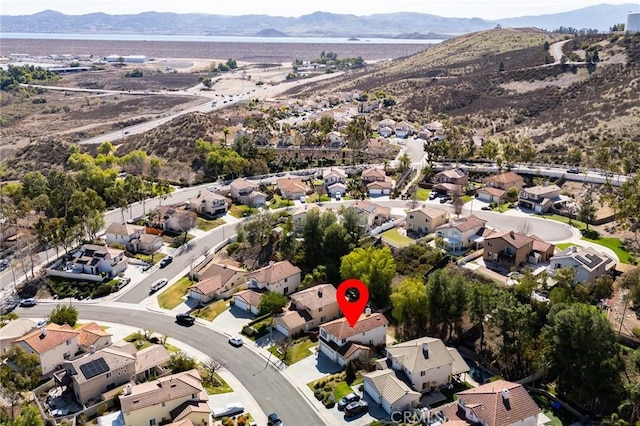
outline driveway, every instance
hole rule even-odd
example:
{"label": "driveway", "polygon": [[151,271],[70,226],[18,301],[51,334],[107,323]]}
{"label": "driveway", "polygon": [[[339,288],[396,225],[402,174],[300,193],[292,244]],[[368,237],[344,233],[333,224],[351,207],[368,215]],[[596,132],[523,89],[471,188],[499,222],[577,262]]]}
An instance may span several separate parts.
{"label": "driveway", "polygon": [[256,317],[254,315],[236,307],[237,306],[232,306],[220,314],[212,321],[210,328],[227,335],[239,335],[245,325]]}

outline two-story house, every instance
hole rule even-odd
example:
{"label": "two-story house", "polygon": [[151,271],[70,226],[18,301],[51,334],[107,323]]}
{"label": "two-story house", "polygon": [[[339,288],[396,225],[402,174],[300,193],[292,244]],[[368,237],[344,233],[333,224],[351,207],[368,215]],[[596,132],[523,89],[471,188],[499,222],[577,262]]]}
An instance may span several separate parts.
{"label": "two-story house", "polygon": [[522,384],[499,380],[457,393],[457,402],[442,411],[449,423],[459,422],[471,425],[480,424],[486,426],[538,426],[551,424],[551,420],[542,412]]}
{"label": "two-story house", "polygon": [[340,311],[336,296],[336,288],[331,284],[320,284],[295,293],[291,295],[291,301],[288,310],[275,319],[275,326],[277,330],[287,337],[291,337],[295,336],[301,332],[307,332],[318,327],[322,323],[332,320],[340,316]]}
{"label": "two-story house", "polygon": [[327,146],[334,148],[338,148],[344,146],[346,142],[344,137],[341,132],[336,131],[332,131],[326,134],[326,142]]}
{"label": "two-story house", "polygon": [[7,322],[4,327],[0,328],[0,356],[8,352],[14,341],[19,338],[30,332],[36,328],[36,323],[30,319],[20,318]]}
{"label": "two-story house", "polygon": [[353,207],[361,218],[365,228],[365,232],[370,231],[373,227],[381,225],[391,219],[391,208],[378,205],[369,201],[364,200],[356,203]]}
{"label": "two-story house", "polygon": [[145,233],[145,227],[131,224],[113,222],[106,228],[105,233],[106,245],[119,244],[129,249],[131,248],[131,241],[139,237]]}
{"label": "two-story house", "polygon": [[257,289],[280,293],[286,295],[296,290],[300,284],[301,274],[301,269],[286,260],[279,262],[271,262],[266,266],[248,274],[246,283],[247,289]]}
{"label": "two-story house", "polygon": [[561,188],[554,184],[550,185],[540,185],[522,189],[519,194],[518,204],[521,207],[532,210],[539,213],[547,212],[554,204],[565,201],[560,197]]}
{"label": "two-story house", "polygon": [[291,200],[295,200],[299,199],[309,193],[310,189],[308,185],[299,178],[285,177],[287,178],[278,179],[277,184],[278,188],[283,198]]}
{"label": "two-story house", "polygon": [[380,121],[379,122],[377,128],[378,133],[383,137],[388,137],[392,135],[393,133],[393,129],[395,128],[396,122],[395,120],[388,118],[387,118]]}
{"label": "two-story house", "polygon": [[516,188],[519,192],[522,188],[524,184],[523,178],[514,172],[511,171],[488,177],[483,182],[485,186],[477,191],[477,195],[478,199],[489,202],[500,202],[505,201],[507,192],[512,188]]}
{"label": "two-story house", "polygon": [[120,395],[121,409],[126,426],[156,425],[188,419],[195,425],[210,425],[211,410],[207,402],[208,396],[202,384],[202,380],[197,370],[193,369],[188,371],[160,378],[154,381],[132,386],[125,386],[124,394]]}
{"label": "two-story house", "polygon": [[459,251],[471,248],[478,248],[485,238],[485,226],[487,221],[481,219],[474,215],[466,217],[461,217],[446,224],[440,226],[436,228],[436,233],[437,237],[442,238],[445,248],[449,251]]}
{"label": "two-story house", "polygon": [[159,205],[156,209],[158,213],[154,221],[154,225],[165,231],[179,233],[183,232],[181,222],[185,220],[183,216],[191,216],[194,222],[197,215],[194,211],[180,209],[174,206]]}
{"label": "two-story house", "polygon": [[363,170],[361,177],[362,181],[366,186],[369,196],[387,195],[390,194],[393,187],[393,182],[390,177],[388,177],[383,169],[373,167]]}
{"label": "two-story house", "polygon": [[252,207],[258,207],[262,205],[266,202],[266,195],[259,191],[259,185],[244,178],[238,178],[230,183],[230,195],[233,200]]}
{"label": "two-story house", "polygon": [[67,278],[88,280],[93,281],[99,281],[116,276],[127,268],[127,259],[124,254],[126,251],[109,247],[90,244],[84,244],[81,248],[68,257],[64,257],[45,270],[47,275]]}
{"label": "two-story house", "polygon": [[188,208],[200,215],[209,216],[220,216],[226,214],[229,203],[228,199],[222,195],[209,191],[203,191],[199,191],[197,196],[193,197],[188,200]]}
{"label": "two-story house", "polygon": [[324,171],[323,176],[324,186],[326,191],[331,197],[335,197],[336,193],[339,192],[344,195],[347,189],[346,180],[347,176],[345,172],[338,168],[332,168]]}
{"label": "two-story house", "polygon": [[[469,367],[456,349],[447,347],[441,340],[428,337],[418,339],[401,343],[386,348],[386,358],[376,361],[376,371],[363,375],[365,392],[388,412],[404,410],[416,406],[419,401],[421,393],[429,392],[451,382],[455,376],[469,371]],[[401,380],[399,376],[404,376],[405,380]],[[397,391],[402,388],[402,392]]]}
{"label": "two-story house", "polygon": [[447,183],[457,185],[463,187],[468,184],[469,177],[467,173],[459,169],[447,169],[449,170],[444,170],[438,173],[434,176],[434,182],[440,184]]}
{"label": "two-story house", "polygon": [[369,357],[371,347],[380,347],[386,345],[386,335],[388,322],[382,313],[376,313],[372,314],[368,308],[365,313],[361,315],[353,327],[349,323],[344,317],[320,325],[320,341],[319,350],[334,362],[344,366],[354,359],[365,360]]}
{"label": "two-story house", "polygon": [[214,300],[230,296],[232,292],[245,282],[247,271],[227,264],[220,264],[212,262],[203,268],[198,274],[198,282],[188,288],[188,297],[204,305]]}
{"label": "two-story house", "polygon": [[30,353],[38,355],[41,365],[42,375],[46,376],[62,366],[63,362],[76,354],[79,350],[78,343],[79,332],[73,329],[68,325],[61,326],[53,323],[50,323],[40,329],[36,329],[13,341],[13,346],[19,346]]}
{"label": "two-story house", "polygon": [[363,183],[367,184],[375,181],[382,182],[386,181],[388,177],[383,169],[372,167],[373,168],[368,168],[362,171],[361,178]]}
{"label": "two-story house", "polygon": [[599,252],[590,247],[583,247],[571,246],[550,258],[549,274],[552,275],[559,269],[564,268],[573,268],[574,272],[574,284],[581,283],[592,283],[599,277],[610,272],[618,262],[604,252]]}
{"label": "two-story house", "polygon": [[449,216],[448,212],[443,210],[427,206],[414,209],[407,212],[406,220],[407,230],[421,235],[433,233],[437,227],[447,223]]}
{"label": "two-story house", "polygon": [[484,239],[484,249],[483,258],[488,267],[491,264],[509,269],[513,268],[517,268],[527,263],[535,264],[548,261],[555,249],[553,245],[545,242],[533,235],[527,235],[513,231],[507,231],[503,232],[497,232],[487,236]]}
{"label": "two-story house", "polygon": [[413,126],[409,123],[405,121],[396,124],[394,128],[394,131],[397,138],[406,138],[412,135],[415,131],[415,127]]}

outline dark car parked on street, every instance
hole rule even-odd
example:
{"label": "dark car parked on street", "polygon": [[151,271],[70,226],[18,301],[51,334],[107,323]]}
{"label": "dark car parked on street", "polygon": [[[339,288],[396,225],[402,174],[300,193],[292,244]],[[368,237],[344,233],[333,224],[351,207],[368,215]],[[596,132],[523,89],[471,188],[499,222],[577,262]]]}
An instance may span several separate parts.
{"label": "dark car parked on street", "polygon": [[165,256],[159,263],[159,267],[162,268],[166,267],[168,265],[173,261],[173,257],[171,256]]}
{"label": "dark car parked on street", "polygon": [[180,324],[189,325],[193,325],[195,322],[196,318],[186,313],[180,313],[176,315],[176,321]]}

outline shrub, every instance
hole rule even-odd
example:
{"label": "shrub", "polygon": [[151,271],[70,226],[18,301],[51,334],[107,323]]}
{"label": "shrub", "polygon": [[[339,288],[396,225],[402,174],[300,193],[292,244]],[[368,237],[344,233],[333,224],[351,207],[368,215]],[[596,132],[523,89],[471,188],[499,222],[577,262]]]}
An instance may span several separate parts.
{"label": "shrub", "polygon": [[636,327],[632,329],[632,333],[635,337],[640,338],[640,327]]}
{"label": "shrub", "polygon": [[96,410],[97,415],[100,416],[104,415],[108,410],[108,406],[106,402],[98,406]]}
{"label": "shrub", "polygon": [[335,405],[335,399],[333,395],[331,395],[323,401],[323,403],[325,406],[325,407],[329,409],[334,407]]}
{"label": "shrub", "polygon": [[318,401],[322,401],[323,399],[323,394],[322,390],[318,389],[317,388],[314,392],[314,396]]}
{"label": "shrub", "polygon": [[256,334],[257,334],[257,330],[254,328],[250,326],[244,326],[242,330],[242,334],[246,335],[246,336],[250,337]]}
{"label": "shrub", "polygon": [[239,249],[240,245],[238,242],[233,242],[227,245],[227,253],[230,255],[234,253]]}
{"label": "shrub", "polygon": [[100,284],[94,291],[91,296],[92,298],[96,298],[108,295],[112,292],[112,286],[108,284]]}

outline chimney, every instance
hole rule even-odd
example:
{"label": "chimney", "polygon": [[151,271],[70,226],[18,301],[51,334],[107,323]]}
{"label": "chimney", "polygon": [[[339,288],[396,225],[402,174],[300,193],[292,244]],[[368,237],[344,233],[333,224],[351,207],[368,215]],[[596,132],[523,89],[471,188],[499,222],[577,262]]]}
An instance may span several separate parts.
{"label": "chimney", "polygon": [[318,297],[321,298],[322,298],[323,294],[322,289],[318,289]]}
{"label": "chimney", "polygon": [[274,261],[270,261],[269,263],[269,267],[273,268],[275,262]]}
{"label": "chimney", "polygon": [[515,239],[515,234],[513,230],[509,232],[509,234],[512,239]]}
{"label": "chimney", "polygon": [[506,389],[503,389],[501,393],[504,400],[507,401],[509,400],[509,395],[510,397],[509,390],[505,388]]}
{"label": "chimney", "polygon": [[132,391],[132,386],[129,382],[125,387],[125,395],[130,395]]}
{"label": "chimney", "polygon": [[427,359],[429,358],[428,345],[428,343],[427,342],[423,342],[422,345],[422,349],[424,358]]}
{"label": "chimney", "polygon": [[41,333],[41,338],[43,338],[47,335],[47,331],[48,331],[46,327],[43,327],[40,329]]}
{"label": "chimney", "polygon": [[372,312],[370,307],[367,307],[365,310],[365,314],[367,317],[371,316],[371,314]]}
{"label": "chimney", "polygon": [[91,354],[95,353],[96,349],[95,345],[91,345],[89,349]]}

